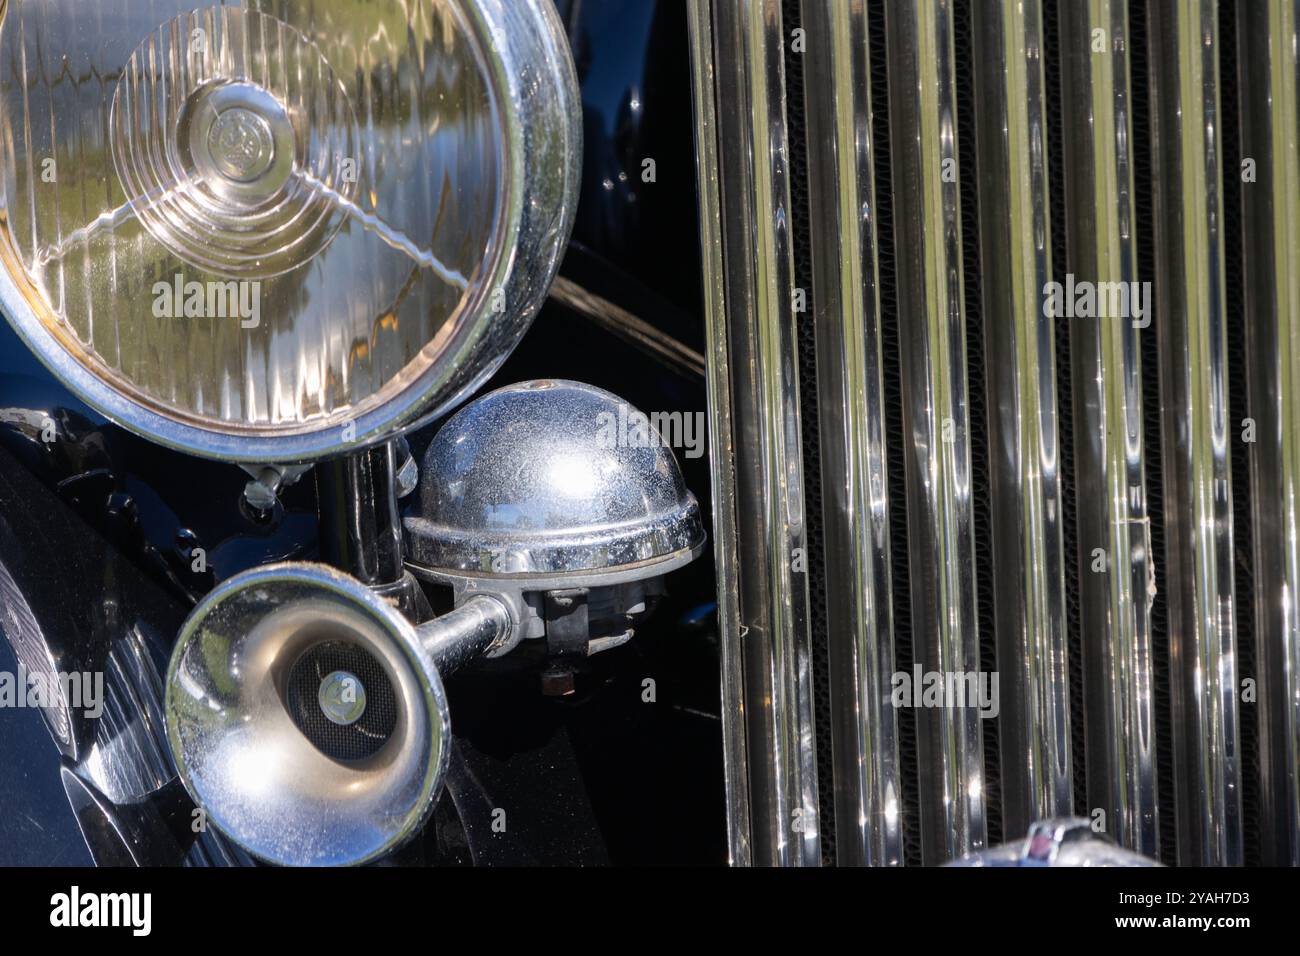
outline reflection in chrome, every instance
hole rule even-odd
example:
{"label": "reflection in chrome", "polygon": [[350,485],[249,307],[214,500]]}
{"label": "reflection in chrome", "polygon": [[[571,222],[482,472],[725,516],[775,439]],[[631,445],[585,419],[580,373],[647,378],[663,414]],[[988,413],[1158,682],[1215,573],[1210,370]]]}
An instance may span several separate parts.
{"label": "reflection in chrome", "polygon": [[730,793],[729,822],[732,862],[817,865],[820,857],[807,574],[796,570],[806,555],[790,232],[789,159],[784,116],[783,33],[779,0],[740,3],[693,0],[690,5],[706,290],[713,290],[707,302],[709,383],[718,565],[736,571],[736,580],[721,579],[720,617],[723,636],[723,706]]}
{"label": "reflection in chrome", "polygon": [[149,651],[140,635],[132,629],[114,640],[105,663],[105,696],[102,716],[95,723],[94,739],[79,768],[104,796],[116,804],[139,801],[174,778],[175,770],[167,750],[163,711],[163,688],[161,678],[149,657]]}
{"label": "reflection in chrome", "polygon": [[[1139,335],[1156,334],[1122,318],[1069,320],[1073,364],[1076,516],[1078,525],[1077,579],[1079,585],[1084,674],[1089,807],[1105,810],[1109,834],[1120,844],[1153,857],[1158,849],[1155,722],[1150,613],[1151,589],[1154,579],[1147,512]],[[1127,0],[1090,0],[1086,3],[1061,4],[1068,270],[1083,282],[1137,282],[1137,237],[1134,224],[1128,16]],[[1091,572],[1096,548],[1106,554],[1106,573]],[[1099,52],[1092,47],[1097,29],[1111,41]]]}
{"label": "reflection in chrome", "polygon": [[1234,612],[1233,521],[1230,483],[1223,218],[1216,0],[1190,0],[1179,4],[1152,3],[1148,9],[1151,59],[1156,242],[1156,321],[1161,353],[1162,452],[1165,472],[1171,685],[1178,830],[1178,861],[1183,864],[1228,865],[1242,863],[1241,791]]}
{"label": "reflection in chrome", "polygon": [[1256,6],[1238,6],[1238,61],[1241,66],[1243,155],[1257,162],[1257,182],[1243,189],[1249,412],[1256,425],[1256,442],[1249,446],[1254,514],[1256,671],[1259,678],[1260,786],[1263,861],[1275,865],[1300,865],[1300,610],[1296,603],[1300,596],[1300,121],[1300,1],[1282,0],[1266,5],[1267,31]]}
{"label": "reflection in chrome", "polygon": [[1055,318],[1044,309],[1044,291],[1052,278],[1044,88],[1042,15],[1039,0],[986,8],[973,19],[978,148],[984,336],[987,369],[994,593],[998,664],[1003,688],[1000,729],[1003,817],[1007,831],[1020,832],[1033,820],[1070,814],[1073,807],[1063,536],[1056,399]]}
{"label": "reflection in chrome", "polygon": [[[886,6],[891,132],[904,423],[909,449],[906,464],[911,598],[916,660],[927,671],[976,673],[980,669],[974,565],[966,343],[956,131],[952,9],[948,0],[923,0]],[[921,767],[921,835],[923,861],[933,864],[983,847],[987,841],[982,733],[977,709],[957,708],[918,710],[918,744]]]}
{"label": "reflection in chrome", "polygon": [[896,712],[889,699],[894,663],[891,579],[879,294],[876,282],[876,234],[866,7],[835,0],[806,0],[802,10],[809,48],[820,52],[805,59],[805,112],[808,134],[815,320],[823,504],[837,852],[838,864],[898,865],[902,863],[902,802]]}

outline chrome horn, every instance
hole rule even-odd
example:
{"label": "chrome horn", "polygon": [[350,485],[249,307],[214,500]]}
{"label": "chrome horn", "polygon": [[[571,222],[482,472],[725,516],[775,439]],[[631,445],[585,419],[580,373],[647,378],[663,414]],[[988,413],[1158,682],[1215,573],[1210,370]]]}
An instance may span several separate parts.
{"label": "chrome horn", "polygon": [[510,632],[510,613],[496,597],[480,595],[442,617],[418,627],[359,581],[325,565],[285,563],[253,569],[225,581],[197,606],[182,626],[167,673],[166,716],[169,745],[185,786],[213,825],[262,861],[285,865],[336,865],[364,863],[393,850],[421,828],[439,793],[448,762],[449,711],[440,673],[486,651]]}
{"label": "chrome horn", "polygon": [[631,638],[633,626],[662,591],[662,576],[694,560],[704,549],[705,533],[697,500],[687,489],[670,445],[685,436],[680,415],[675,435],[671,416],[647,415],[607,391],[578,382],[548,379],[519,383],[488,393],[465,406],[443,425],[424,455],[419,498],[403,522],[406,565],[415,576],[453,590],[457,609],[480,594],[493,594],[510,608],[514,625],[510,636],[488,651],[488,657],[506,653],[522,640],[545,638],[551,655],[582,658],[613,648]]}

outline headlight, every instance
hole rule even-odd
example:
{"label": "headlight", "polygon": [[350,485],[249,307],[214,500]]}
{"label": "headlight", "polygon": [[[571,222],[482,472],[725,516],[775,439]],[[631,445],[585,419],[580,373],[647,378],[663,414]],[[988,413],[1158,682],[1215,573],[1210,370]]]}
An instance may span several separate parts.
{"label": "headlight", "polygon": [[192,10],[192,0],[11,0],[0,13],[0,302],[23,339],[72,390],[107,416],[153,439],[193,453],[247,462],[302,462],[375,439],[451,406],[489,376],[519,340],[546,292],[572,225],[580,150],[578,95],[567,44],[550,0],[358,0],[289,4],[258,0]]}

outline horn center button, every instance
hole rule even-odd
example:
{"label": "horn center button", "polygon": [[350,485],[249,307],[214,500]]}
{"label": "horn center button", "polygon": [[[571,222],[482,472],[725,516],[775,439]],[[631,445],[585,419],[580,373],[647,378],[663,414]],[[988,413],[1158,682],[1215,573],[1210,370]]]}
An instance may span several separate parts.
{"label": "horn center button", "polygon": [[323,635],[297,659],[283,679],[283,700],[293,722],[313,746],[332,759],[345,762],[367,759],[381,750],[393,736],[399,721],[400,708],[394,683],[379,660],[360,645],[346,640],[329,640]]}
{"label": "horn center button", "polygon": [[318,694],[318,702],[324,716],[334,724],[345,726],[355,723],[364,714],[366,705],[366,694],[360,680],[352,673],[342,670],[336,670],[327,675],[320,684]]}

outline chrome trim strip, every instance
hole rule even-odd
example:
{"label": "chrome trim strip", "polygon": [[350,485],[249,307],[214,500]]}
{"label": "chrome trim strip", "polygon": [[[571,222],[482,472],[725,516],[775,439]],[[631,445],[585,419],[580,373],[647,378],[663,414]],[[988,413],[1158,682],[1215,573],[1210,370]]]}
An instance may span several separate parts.
{"label": "chrome trim strip", "polygon": [[[808,604],[805,531],[793,292],[788,151],[786,135],[782,29],[779,0],[740,3],[692,1],[697,97],[713,95],[714,126],[702,122],[696,130],[701,142],[715,142],[717,154],[701,153],[702,220],[717,210],[722,243],[720,263],[711,224],[705,224],[705,287],[714,295],[708,354],[714,431],[730,425],[730,455],[723,455],[723,437],[714,437],[713,476],[732,508],[717,537],[735,532],[734,542],[719,545],[718,562],[736,570],[736,615],[722,626],[736,635],[725,642],[724,689],[726,756],[735,759],[742,716],[747,754],[746,767],[730,766],[729,788],[748,786],[750,863],[782,865],[818,865],[820,852]],[[745,555],[743,567],[735,564],[735,554]]]}
{"label": "chrome trim strip", "polygon": [[613,302],[594,293],[567,277],[560,275],[554,279],[549,292],[549,298],[580,315],[673,370],[687,377],[704,377],[706,373],[704,356],[657,326],[632,313]]}
{"label": "chrome trim strip", "polygon": [[1003,826],[1010,835],[1026,832],[1033,820],[1070,816],[1073,803],[1062,508],[1059,470],[1054,329],[1057,320],[1046,307],[1048,283],[1052,280],[1041,10],[1038,0],[983,6],[973,24],[975,94],[981,110],[976,120],[989,453],[997,656],[1001,679],[1000,730]]}
{"label": "chrome trim strip", "polygon": [[[886,21],[892,157],[905,438],[913,450],[906,460],[911,600],[916,662],[927,672],[974,674],[980,669],[974,572],[973,526],[959,198],[952,13],[949,0],[888,4]],[[934,863],[985,847],[987,839],[981,720],[975,707],[919,708],[917,716],[920,767],[922,856],[925,863]]]}
{"label": "chrome trim strip", "polygon": [[[1104,810],[1106,830],[1118,843],[1151,857],[1158,853],[1158,823],[1154,694],[1150,610],[1154,584],[1146,490],[1139,326],[1150,322],[1150,296],[1142,319],[1070,319],[1073,383],[1080,624],[1083,640],[1089,811]],[[1068,270],[1081,282],[1139,282],[1133,201],[1132,134],[1127,0],[1091,0],[1060,4]],[[1105,555],[1105,571],[1093,571],[1097,548]],[[1092,46],[1097,35],[1107,39],[1102,51]]]}
{"label": "chrome trim strip", "polygon": [[1165,472],[1171,679],[1180,864],[1231,865],[1243,861],[1234,612],[1233,544],[1228,411],[1220,150],[1217,5],[1215,0],[1188,0],[1180,3],[1153,3],[1148,7],[1151,43],[1152,129],[1154,159],[1157,323],[1161,357],[1162,450]]}
{"label": "chrome trim strip", "polygon": [[1295,604],[1300,596],[1300,118],[1300,60],[1300,0],[1267,3],[1264,18],[1255,4],[1238,6],[1238,63],[1241,81],[1242,155],[1256,162],[1256,182],[1243,184],[1247,362],[1250,415],[1255,424],[1255,443],[1244,446],[1250,456],[1254,529],[1257,662],[1261,775],[1260,804],[1263,863],[1300,866],[1300,611]]}
{"label": "chrome trim strip", "polygon": [[876,233],[866,6],[837,0],[802,0],[802,23],[812,55],[805,57],[805,116],[809,157],[809,181],[822,482],[837,853],[840,865],[900,865],[902,861],[902,800],[896,713],[890,699],[894,665],[884,409],[879,296],[876,279]]}

